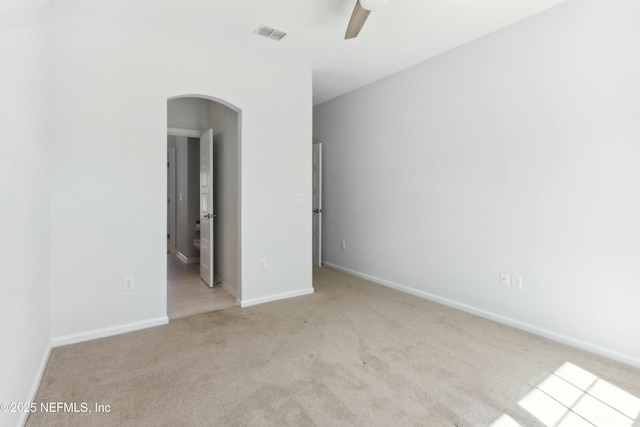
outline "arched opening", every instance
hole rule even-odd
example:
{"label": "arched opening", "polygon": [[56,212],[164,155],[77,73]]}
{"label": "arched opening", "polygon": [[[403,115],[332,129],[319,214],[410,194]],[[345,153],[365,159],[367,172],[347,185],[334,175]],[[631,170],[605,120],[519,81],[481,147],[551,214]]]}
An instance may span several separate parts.
{"label": "arched opening", "polygon": [[167,104],[167,311],[170,319],[222,309],[239,303],[242,297],[241,266],[241,110],[232,104],[214,97],[199,95],[182,95],[169,98]]}

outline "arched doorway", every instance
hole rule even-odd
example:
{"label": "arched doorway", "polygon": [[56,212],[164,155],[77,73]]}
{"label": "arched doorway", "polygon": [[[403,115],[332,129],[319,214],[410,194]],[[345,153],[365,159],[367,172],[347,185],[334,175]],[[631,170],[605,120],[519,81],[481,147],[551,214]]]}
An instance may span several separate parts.
{"label": "arched doorway", "polygon": [[[168,219],[168,249],[167,296],[168,314],[170,319],[226,308],[239,302],[242,298],[241,265],[241,109],[227,102],[213,97],[199,95],[182,95],[167,99],[167,142],[168,158],[175,158],[173,168],[168,161],[167,215]],[[211,129],[212,149],[210,153],[212,163],[211,172],[212,179],[211,194],[213,208],[211,214],[213,237],[210,260],[215,280],[210,287],[196,276],[197,266],[202,263],[199,241],[202,196],[200,194],[200,136]],[[171,173],[175,173],[175,186],[171,187]],[[172,228],[171,209],[175,209]]]}

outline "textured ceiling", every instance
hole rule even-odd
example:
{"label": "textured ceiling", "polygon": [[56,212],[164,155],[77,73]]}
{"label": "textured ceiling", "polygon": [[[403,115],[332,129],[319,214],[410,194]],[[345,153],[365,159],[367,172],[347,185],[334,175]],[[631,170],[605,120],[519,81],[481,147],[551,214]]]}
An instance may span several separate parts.
{"label": "textured ceiling", "polygon": [[[531,16],[567,0],[392,0],[385,8],[373,11],[358,38],[344,41],[344,34],[356,0],[53,0],[60,3],[91,9],[100,13],[133,20],[139,25],[144,25],[187,36],[207,38],[213,43],[312,69],[314,105],[360,87]],[[261,23],[288,32],[287,37],[280,42],[256,36],[252,33]]]}

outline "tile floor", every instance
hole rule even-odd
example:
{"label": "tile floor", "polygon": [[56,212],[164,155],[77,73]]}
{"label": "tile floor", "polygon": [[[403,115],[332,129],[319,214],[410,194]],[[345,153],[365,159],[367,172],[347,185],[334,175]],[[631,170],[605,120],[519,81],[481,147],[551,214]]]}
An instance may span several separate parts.
{"label": "tile floor", "polygon": [[236,305],[236,298],[220,285],[209,288],[201,279],[199,275],[199,264],[185,264],[174,255],[167,254],[167,281],[168,314],[169,320],[228,308]]}

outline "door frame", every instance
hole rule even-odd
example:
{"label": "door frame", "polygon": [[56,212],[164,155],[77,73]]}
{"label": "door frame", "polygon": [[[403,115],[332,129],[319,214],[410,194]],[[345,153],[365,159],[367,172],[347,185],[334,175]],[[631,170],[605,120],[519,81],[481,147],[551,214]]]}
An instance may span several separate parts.
{"label": "door frame", "polygon": [[[175,254],[176,241],[175,239],[177,231],[177,222],[176,199],[177,201],[176,172],[175,162],[176,158],[176,152],[174,147],[173,152],[173,160],[170,164],[173,169],[172,177],[173,183],[173,195],[168,194],[168,198],[171,200],[173,216],[171,239],[171,246],[172,244],[171,254]],[[172,136],[187,137],[194,138],[193,135],[197,134],[199,139],[201,132],[198,130],[182,128],[167,127],[167,137]]]}
{"label": "door frame", "polygon": [[201,131],[199,130],[183,128],[171,127],[167,127],[167,135],[170,136],[180,136],[185,137],[200,138],[201,134]]}
{"label": "door frame", "polygon": [[[315,183],[312,182],[312,213],[314,224],[317,220],[317,235],[315,241],[313,241],[312,256],[312,266],[322,267],[322,167],[323,145],[320,141],[314,141],[312,145],[312,163],[312,180],[317,178],[317,200],[315,189],[316,191]],[[312,225],[312,233],[314,231]],[[317,149],[317,157],[316,154],[316,147]]]}
{"label": "door frame", "polygon": [[169,236],[170,234],[169,242],[170,248],[169,253],[174,254],[176,249],[176,188],[176,148],[167,149],[168,172],[169,176],[169,185],[167,191],[168,206],[169,216],[168,220],[169,226]]}

